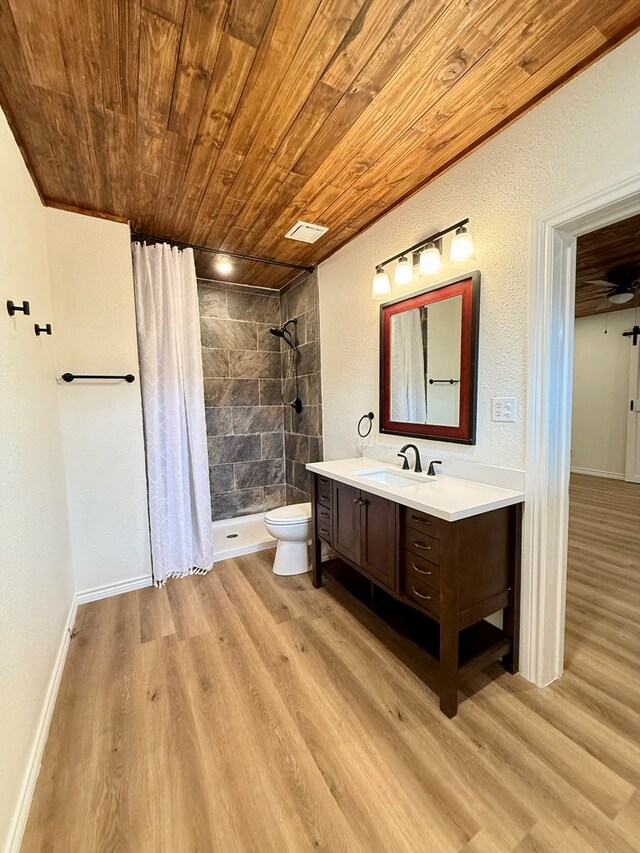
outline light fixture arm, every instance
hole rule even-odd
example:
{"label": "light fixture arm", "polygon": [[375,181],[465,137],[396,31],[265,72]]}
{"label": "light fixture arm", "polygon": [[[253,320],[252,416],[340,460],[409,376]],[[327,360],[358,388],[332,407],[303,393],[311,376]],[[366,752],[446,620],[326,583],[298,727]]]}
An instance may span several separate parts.
{"label": "light fixture arm", "polygon": [[425,247],[428,243],[435,242],[445,235],[469,223],[468,217],[460,221],[445,229],[435,233],[412,246],[387,259],[381,263],[376,265],[376,267],[383,267],[392,262],[406,255],[407,256]]}

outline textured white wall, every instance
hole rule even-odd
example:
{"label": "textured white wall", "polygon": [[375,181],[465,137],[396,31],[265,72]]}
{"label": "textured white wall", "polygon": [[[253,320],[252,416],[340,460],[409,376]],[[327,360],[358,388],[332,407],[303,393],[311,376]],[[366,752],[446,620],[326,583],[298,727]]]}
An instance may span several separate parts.
{"label": "textured white wall", "polygon": [[[632,328],[640,314],[640,310],[628,309],[623,311],[577,319],[575,325],[575,344],[571,468],[620,476],[624,475],[626,458],[626,439],[629,399],[628,392],[631,342],[621,334]],[[608,331],[604,335],[605,323]]]}
{"label": "textured white wall", "polygon": [[[67,520],[67,509],[55,366],[56,336],[34,336],[34,322],[53,322],[45,239],[44,211],[1,110],[0,115],[0,400],[0,651],[0,850],[5,848],[34,744],[35,734],[73,598],[73,580]],[[5,309],[6,299],[31,301],[31,317],[20,314],[10,319]]]}
{"label": "textured white wall", "polygon": [[[640,103],[637,94],[640,89],[640,36],[635,36],[370,228],[319,267],[324,437],[325,459],[353,456],[360,452],[355,429],[359,416],[372,409],[378,425],[378,305],[370,296],[374,263],[469,215],[478,259],[470,264],[446,265],[439,279],[444,280],[477,267],[482,273],[477,444],[473,447],[422,441],[428,456],[462,457],[477,462],[521,468],[525,465],[526,380],[527,361],[527,311],[531,256],[530,240],[532,216],[589,194],[605,182],[612,184],[640,170]],[[491,396],[516,396],[520,402],[516,424],[493,423],[490,419]]]}
{"label": "textured white wall", "polygon": [[129,227],[123,224],[47,208],[45,214],[57,347],[56,373],[135,374],[136,382],[85,381],[59,384],[71,540],[76,587],[79,592],[151,575],[142,420]]}

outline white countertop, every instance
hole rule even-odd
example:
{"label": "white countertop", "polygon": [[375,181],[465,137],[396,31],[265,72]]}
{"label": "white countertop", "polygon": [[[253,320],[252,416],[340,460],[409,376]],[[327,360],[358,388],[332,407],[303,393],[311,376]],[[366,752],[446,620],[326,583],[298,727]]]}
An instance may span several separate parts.
{"label": "white countertop", "polygon": [[409,485],[400,487],[370,480],[361,475],[371,472],[387,471],[396,474],[401,472],[400,466],[369,458],[358,457],[349,459],[306,464],[306,469],[378,496],[447,521],[454,521],[523,502],[525,493],[467,480],[438,474],[434,477],[411,472],[411,479],[407,481]]}

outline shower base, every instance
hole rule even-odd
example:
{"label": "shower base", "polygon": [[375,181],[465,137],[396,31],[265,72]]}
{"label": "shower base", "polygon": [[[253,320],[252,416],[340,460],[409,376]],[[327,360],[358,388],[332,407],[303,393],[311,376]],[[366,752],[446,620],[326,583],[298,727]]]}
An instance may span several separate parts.
{"label": "shower base", "polygon": [[218,561],[275,547],[278,541],[269,534],[264,524],[265,513],[257,513],[255,514],[221,520],[213,522],[214,554],[214,559]]}

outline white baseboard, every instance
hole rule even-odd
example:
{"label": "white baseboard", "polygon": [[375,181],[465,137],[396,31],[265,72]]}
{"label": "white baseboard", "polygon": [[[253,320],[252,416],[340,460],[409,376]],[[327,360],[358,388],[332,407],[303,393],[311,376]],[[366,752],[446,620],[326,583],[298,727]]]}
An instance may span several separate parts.
{"label": "white baseboard", "polygon": [[118,595],[135,590],[147,587],[152,586],[153,581],[151,576],[146,574],[119,582],[95,587],[76,593],[77,604],[80,605],[105,598]]}
{"label": "white baseboard", "polygon": [[71,632],[75,623],[78,603],[76,595],[70,608],[46,693],[41,713],[37,725],[34,739],[23,783],[20,792],[9,837],[8,853],[19,853],[41,764],[69,646]]}
{"label": "white baseboard", "polygon": [[583,474],[585,475],[620,480],[624,480],[624,474],[584,468],[575,467],[571,467],[571,473]]}
{"label": "white baseboard", "polygon": [[150,575],[143,575],[122,582],[95,587],[75,594],[65,625],[36,730],[35,736],[9,835],[7,853],[19,853],[32,801],[58,693],[70,643],[70,633],[74,626],[79,605],[153,585]]}

